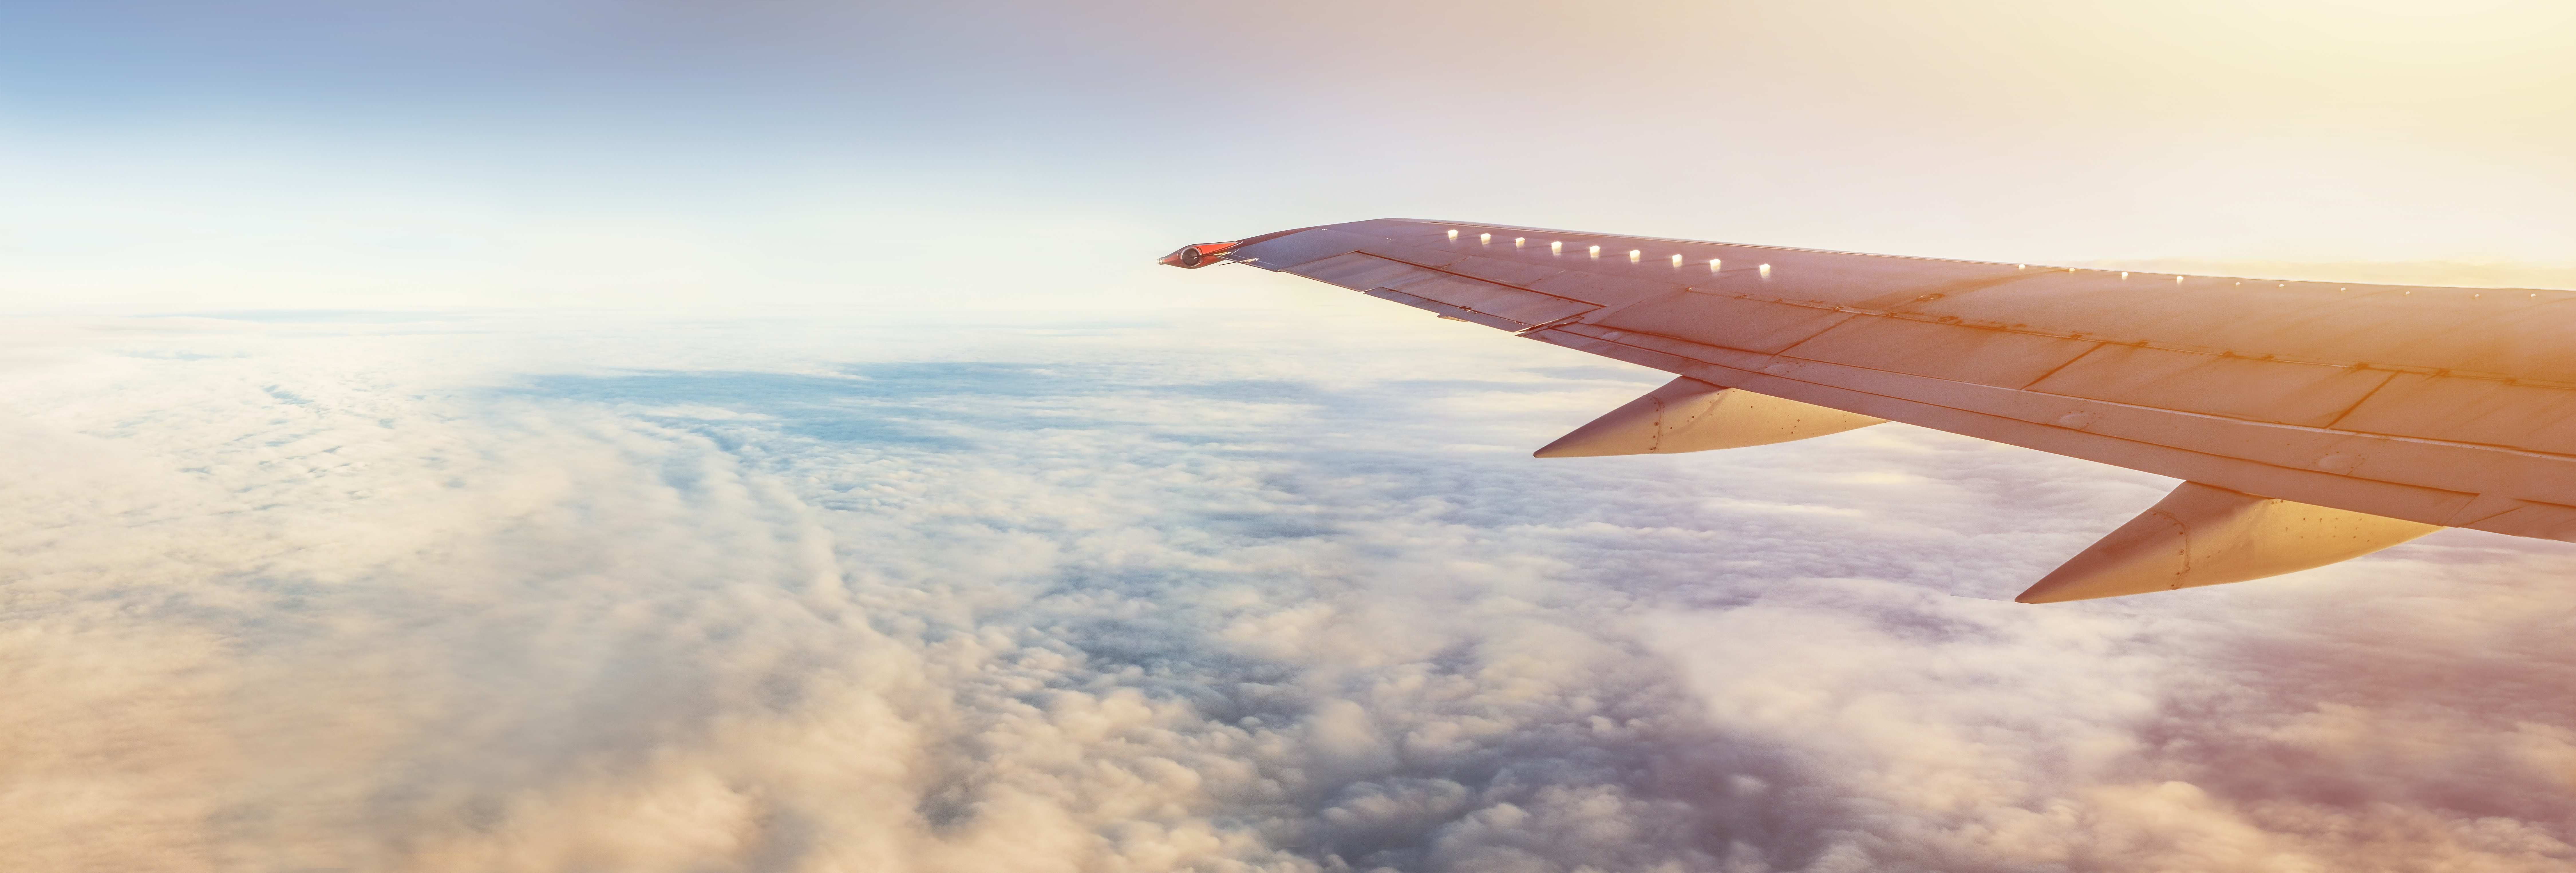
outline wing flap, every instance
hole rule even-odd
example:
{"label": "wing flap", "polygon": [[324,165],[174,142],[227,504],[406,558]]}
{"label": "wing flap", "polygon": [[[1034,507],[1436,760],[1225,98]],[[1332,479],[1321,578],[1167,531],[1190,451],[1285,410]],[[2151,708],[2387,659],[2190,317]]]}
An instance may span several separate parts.
{"label": "wing flap", "polygon": [[2341,429],[2489,445],[2526,447],[2532,450],[2576,455],[2576,391],[2492,380],[2407,373],[2396,375],[2379,391],[2360,403],[2335,425]]}
{"label": "wing flap", "polygon": [[2469,526],[2493,532],[2525,537],[2569,541],[2576,541],[2576,506],[2571,506],[2519,500],[2514,508]]}
{"label": "wing flap", "polygon": [[[1434,311],[1510,331],[1577,316],[1598,307],[1591,304],[1388,259],[1362,250],[1290,267],[1286,271],[1416,306],[1413,301],[1431,301],[1448,307]],[[1499,321],[1463,317],[1462,311],[1497,317]],[[1378,294],[1379,289],[1401,292],[1400,297]]]}
{"label": "wing flap", "polygon": [[1582,314],[1598,308],[1592,304],[1537,293],[1455,275],[1443,273],[1425,277],[1408,278],[1403,284],[1389,286],[1416,296],[1510,319],[1524,326],[1542,324]]}
{"label": "wing flap", "polygon": [[1362,292],[1368,295],[1400,303],[1434,313],[1444,318],[1475,323],[1502,330],[1515,331],[1524,329],[1529,325],[1506,318],[1444,303],[1388,288],[1377,288]]}
{"label": "wing flap", "polygon": [[[1447,265],[1442,269],[1479,279],[1554,293],[1543,285],[1553,277],[1565,274],[1565,270],[1543,265],[1526,263],[1503,258],[1480,256],[1470,256]],[[1590,300],[1584,295],[1566,295]]]}
{"label": "wing flap", "polygon": [[1779,353],[1854,317],[1850,314],[1817,308],[1713,296],[1675,289],[1586,320],[1602,329],[1668,337],[1704,345],[1763,354]]}
{"label": "wing flap", "polygon": [[1288,272],[1349,289],[1362,291],[1414,278],[1437,275],[1437,271],[1379,257],[1363,252],[1355,251],[1287,268]]}
{"label": "wing flap", "polygon": [[1690,286],[1647,280],[1629,279],[1568,270],[1531,284],[1532,289],[1559,296],[1585,300],[1608,306],[1632,305],[1660,297],[1694,290]]}
{"label": "wing flap", "polygon": [[1886,318],[1850,318],[1782,352],[1787,357],[1843,364],[1998,387],[2021,388],[2050,375],[2096,349],[2100,344],[2068,338]]}
{"label": "wing flap", "polygon": [[2310,427],[2330,427],[2395,375],[2393,371],[2273,361],[2130,346],[2105,346],[2029,386],[2032,391],[2249,420]]}
{"label": "wing flap", "polygon": [[1377,242],[1358,250],[1379,257],[1436,269],[1442,268],[1470,257],[1469,253],[1390,244],[1383,242]]}

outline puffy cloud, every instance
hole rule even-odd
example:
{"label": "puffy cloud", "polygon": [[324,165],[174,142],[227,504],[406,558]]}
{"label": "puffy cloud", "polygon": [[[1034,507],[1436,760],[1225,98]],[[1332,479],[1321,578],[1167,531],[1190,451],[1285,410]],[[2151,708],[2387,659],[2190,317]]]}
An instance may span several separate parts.
{"label": "puffy cloud", "polygon": [[2576,596],[2548,583],[2576,564],[2561,547],[2458,532],[2297,578],[2133,600],[2036,608],[1996,600],[2156,496],[2158,478],[1893,425],[1791,445],[1678,458],[1531,461],[1525,450],[1656,380],[1488,332],[1325,310],[1216,313],[1184,326],[987,329],[847,322],[723,326],[501,322],[461,316],[406,324],[278,324],[172,319],[19,325],[49,350],[0,369],[0,579],[1,849],[47,869],[690,870],[2541,870],[2566,865],[2576,744],[2561,637]]}

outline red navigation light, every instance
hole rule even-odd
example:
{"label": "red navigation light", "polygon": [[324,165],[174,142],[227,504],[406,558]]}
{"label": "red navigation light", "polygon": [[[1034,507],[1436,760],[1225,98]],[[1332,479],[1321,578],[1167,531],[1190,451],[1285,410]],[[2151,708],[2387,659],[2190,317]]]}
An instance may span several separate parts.
{"label": "red navigation light", "polygon": [[1186,246],[1160,259],[1158,263],[1184,268],[1196,268],[1223,261],[1214,256],[1238,246],[1241,241],[1227,241]]}

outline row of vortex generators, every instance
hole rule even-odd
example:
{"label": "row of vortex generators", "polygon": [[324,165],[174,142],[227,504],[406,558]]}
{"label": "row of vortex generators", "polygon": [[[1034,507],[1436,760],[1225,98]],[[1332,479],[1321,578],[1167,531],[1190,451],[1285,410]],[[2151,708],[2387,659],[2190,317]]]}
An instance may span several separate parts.
{"label": "row of vortex generators", "polygon": [[[1685,260],[1683,255],[1677,253],[1670,256],[1672,266],[1677,269],[1684,265]],[[1711,273],[1720,272],[1722,260],[1713,258],[1707,262]],[[1550,241],[1550,254],[1562,254],[1562,241]],[[1642,250],[1632,250],[1628,253],[1631,263],[1642,262]],[[1761,276],[1766,279],[1771,275],[1771,264],[1760,264],[1758,269]],[[1479,233],[1478,240],[1480,244],[1491,244],[1492,233]],[[1589,255],[1594,258],[1600,257],[1600,245],[1589,246]],[[1527,238],[1517,237],[1512,240],[1515,249],[1524,246]],[[1447,231],[1449,240],[1456,240],[1461,232],[1455,228]],[[2173,277],[2176,284],[2184,283],[2188,277],[2177,275]],[[2123,280],[2130,278],[2130,272],[2123,271],[2119,274]],[[2029,264],[2016,264],[2018,270],[2028,270]],[[2411,296],[2412,290],[2403,290],[2400,296]],[[2471,293],[2472,300],[2482,297],[2482,293]],[[2536,299],[2538,293],[2532,292],[2527,296]],[[2076,272],[2077,268],[2065,268],[2067,272]],[[2236,281],[2236,285],[2242,286],[2244,281]],[[2338,291],[2350,291],[2347,286]],[[2286,287],[2286,283],[2279,283],[2279,287]]]}
{"label": "row of vortex generators", "polygon": [[[1672,255],[1670,259],[1673,267],[1678,268],[1684,264],[1685,260],[1683,255],[1677,253]],[[1562,241],[1551,241],[1549,245],[1551,254],[1562,254]],[[1642,250],[1632,250],[1628,253],[1631,263],[1642,262]],[[1709,259],[1708,265],[1713,274],[1721,269],[1722,259]],[[1480,233],[1478,238],[1479,244],[1490,244],[1492,233]],[[1589,256],[1596,258],[1600,256],[1601,247],[1597,245],[1589,246]],[[1771,268],[1770,264],[1761,264],[1758,269],[1763,277],[1768,278]],[[1512,242],[1516,249],[1526,244],[1526,238],[1516,237]],[[1448,232],[1448,238],[1454,241],[1459,237],[1459,231],[1451,228]]]}

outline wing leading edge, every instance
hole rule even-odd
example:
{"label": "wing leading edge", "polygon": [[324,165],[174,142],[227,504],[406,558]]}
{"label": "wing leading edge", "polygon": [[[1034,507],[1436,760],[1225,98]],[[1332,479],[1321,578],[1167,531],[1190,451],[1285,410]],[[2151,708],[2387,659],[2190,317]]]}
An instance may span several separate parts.
{"label": "wing leading edge", "polygon": [[1547,456],[1693,450],[1802,438],[1892,420],[2170,476],[2188,484],[2024,593],[2025,602],[2081,599],[2255,579],[2350,558],[2448,526],[2576,542],[2576,343],[2576,292],[2319,283],[1940,260],[1406,219],[1383,219],[1284,231],[1177,251],[1163,263],[1191,267],[1233,262],[1306,277],[1454,318],[1676,374],[1676,381],[1541,450]]}

